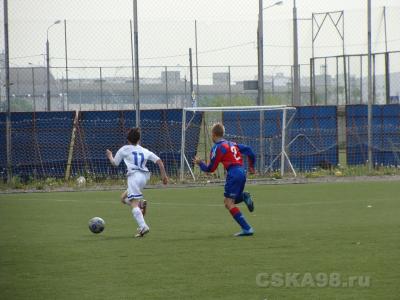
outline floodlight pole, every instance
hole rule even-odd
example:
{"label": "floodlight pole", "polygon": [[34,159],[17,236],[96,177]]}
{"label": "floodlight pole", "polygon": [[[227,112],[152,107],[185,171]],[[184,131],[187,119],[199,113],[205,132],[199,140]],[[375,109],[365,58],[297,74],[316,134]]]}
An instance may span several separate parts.
{"label": "floodlight pole", "polygon": [[192,52],[192,48],[189,48],[189,63],[190,81],[190,88],[191,102],[191,106],[196,106],[196,97],[194,93],[194,89],[193,84],[194,86],[193,79],[193,65]]}
{"label": "floodlight pole", "polygon": [[69,103],[68,99],[69,95],[69,83],[68,64],[68,56],[67,37],[67,22],[64,18],[64,39],[65,57],[65,64],[66,82],[66,100],[67,112],[69,109]]}
{"label": "floodlight pole", "polygon": [[[258,28],[257,32],[258,50],[258,89],[257,106],[263,106],[265,101],[264,100],[264,44],[263,39],[264,41],[263,24],[263,11],[270,8],[275,6],[282,5],[283,1],[277,1],[271,5],[264,8],[263,5],[263,0],[259,0]],[[260,154],[260,159],[259,168],[261,174],[264,169],[264,158],[265,160],[264,153],[265,153],[264,148],[264,112],[260,111],[260,115],[259,124],[260,128],[259,132],[260,150],[259,148]]]}
{"label": "floodlight pole", "polygon": [[47,111],[51,111],[51,101],[50,82],[50,62],[49,43],[49,30],[55,25],[59,24],[61,20],[57,20],[51,25],[47,28],[46,35],[46,75],[47,87],[46,91],[47,107]]}
{"label": "floodlight pole", "polygon": [[47,107],[47,111],[51,111],[51,101],[50,82],[50,67],[49,50],[49,46],[48,35],[47,33],[46,48],[46,81],[47,87],[46,91]]}
{"label": "floodlight pole", "polygon": [[9,34],[8,25],[8,0],[3,0],[4,16],[4,36],[5,58],[5,93],[7,104],[6,127],[6,145],[7,167],[7,182],[10,183],[12,178],[12,172],[11,149],[11,118],[10,95],[10,80],[9,57],[9,37],[8,32]]}
{"label": "floodlight pole", "polygon": [[135,76],[134,81],[135,87],[135,91],[136,115],[136,127],[140,127],[140,106],[139,87],[140,83],[139,70],[139,57],[138,50],[139,52],[138,41],[138,17],[137,4],[137,0],[134,0],[133,3],[134,25],[134,38],[135,60]]}
{"label": "floodlight pole", "polygon": [[368,0],[368,9],[367,7],[368,13],[368,165],[370,172],[373,166],[372,147],[372,104],[373,100],[372,89],[372,47],[371,26],[372,28],[371,21],[371,13],[372,15],[371,6],[371,0]]}
{"label": "floodlight pole", "polygon": [[263,0],[259,0],[259,5],[258,26],[258,92],[257,105],[259,106],[264,105],[264,69],[263,44]]}
{"label": "floodlight pole", "polygon": [[136,106],[135,97],[135,74],[134,57],[134,53],[133,34],[133,27],[132,20],[130,20],[130,33],[131,51],[131,58],[132,84],[132,94],[133,104],[133,108],[134,110]]}
{"label": "floodlight pole", "polygon": [[294,83],[293,86],[293,104],[296,106],[300,106],[301,104],[300,79],[299,61],[298,36],[297,17],[297,13],[296,0],[294,0],[293,3],[293,76]]}
{"label": "floodlight pole", "polygon": [[195,53],[196,65],[196,96],[199,101],[199,72],[198,55],[198,37],[197,24],[197,20],[195,20],[195,47],[196,55]]}
{"label": "floodlight pole", "polygon": [[386,96],[386,104],[390,104],[390,90],[391,92],[390,83],[390,61],[389,63],[390,57],[388,52],[387,35],[387,23],[386,10],[386,6],[384,6],[383,9],[384,26],[385,40],[385,76]]}

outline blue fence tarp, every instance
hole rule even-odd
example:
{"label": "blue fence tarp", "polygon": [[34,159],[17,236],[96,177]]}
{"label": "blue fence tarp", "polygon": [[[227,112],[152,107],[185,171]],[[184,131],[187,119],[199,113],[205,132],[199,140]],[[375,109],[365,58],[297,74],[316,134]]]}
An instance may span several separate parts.
{"label": "blue fence tarp", "polygon": [[[33,177],[59,177],[64,176],[68,155],[68,151],[71,135],[73,122],[74,112],[38,112],[36,113],[19,112],[11,114],[11,143],[12,149],[11,153],[12,169],[12,174],[19,177],[23,180]],[[2,153],[1,160],[2,167],[6,160]]]}
{"label": "blue fence tarp", "polygon": [[289,125],[288,154],[293,165],[297,170],[306,171],[319,167],[328,168],[335,166],[339,163],[338,146],[337,111],[335,106],[310,106],[308,107],[298,107],[293,122]]}
{"label": "blue fence tarp", "polygon": [[[398,166],[400,163],[400,105],[395,104],[389,105],[373,105],[372,110],[372,156],[374,165],[392,166]],[[350,105],[346,107],[346,125],[347,129],[346,138],[347,143],[346,146],[347,161],[348,165],[355,165],[366,164],[368,160],[368,105]]]}
{"label": "blue fence tarp", "polygon": [[0,113],[0,177],[4,179],[7,177],[7,171],[6,169],[7,165],[7,161],[6,134],[6,114],[4,113]]}
{"label": "blue fence tarp", "polygon": [[[287,110],[287,123],[286,150],[295,169],[303,171],[309,170],[319,166],[322,167],[338,165],[338,144],[337,121],[337,114],[335,106],[329,106],[319,107],[299,107],[295,110]],[[282,142],[282,123],[283,111],[279,110],[264,111],[263,147],[260,147],[260,112],[224,112],[223,117],[227,138],[238,142],[248,144],[258,154],[258,162],[260,158],[260,151],[263,149],[264,153],[265,165],[268,170],[278,170],[280,167],[280,158]]]}
{"label": "blue fence tarp", "polygon": [[[135,111],[111,111],[107,112],[87,111],[80,113],[79,123],[74,150],[72,169],[73,174],[91,173],[103,176],[112,176],[125,173],[125,167],[122,163],[119,168],[115,168],[110,165],[105,155],[105,150],[110,149],[115,154],[120,147],[126,144],[126,136],[129,128],[134,127],[136,122]],[[180,164],[180,155],[182,116],[182,110],[176,109],[174,110],[147,110],[141,111],[141,128],[142,136],[141,145],[156,153],[164,162],[166,168],[169,175],[176,175]],[[193,141],[196,141],[197,146],[200,131],[201,115],[196,115],[192,122],[198,123],[197,129],[191,130],[185,134]],[[154,164],[150,163],[148,165],[149,170],[157,173],[158,171]],[[194,153],[185,153],[190,157],[195,156],[195,151],[191,151]]]}

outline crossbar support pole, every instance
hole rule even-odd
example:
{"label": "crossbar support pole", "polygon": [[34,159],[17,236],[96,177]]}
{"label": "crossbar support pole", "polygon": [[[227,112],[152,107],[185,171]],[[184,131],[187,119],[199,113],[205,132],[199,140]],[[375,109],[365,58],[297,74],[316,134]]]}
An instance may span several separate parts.
{"label": "crossbar support pole", "polygon": [[284,176],[285,162],[286,156],[285,158],[286,153],[285,149],[286,139],[286,110],[283,110],[282,115],[282,130],[281,149],[281,174],[282,178]]}
{"label": "crossbar support pole", "polygon": [[185,141],[186,123],[186,111],[184,108],[182,111],[182,121],[181,140],[181,146],[180,165],[180,181],[182,182],[184,179],[185,158]]}

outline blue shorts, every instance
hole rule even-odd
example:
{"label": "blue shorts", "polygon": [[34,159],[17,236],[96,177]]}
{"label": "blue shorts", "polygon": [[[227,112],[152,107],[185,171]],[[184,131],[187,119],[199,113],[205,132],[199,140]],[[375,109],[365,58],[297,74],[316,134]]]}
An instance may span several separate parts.
{"label": "blue shorts", "polygon": [[224,195],[226,198],[230,198],[236,200],[240,200],[242,196],[246,181],[246,173],[243,167],[241,166],[233,166],[231,167],[230,167],[227,173],[226,181],[224,191]]}

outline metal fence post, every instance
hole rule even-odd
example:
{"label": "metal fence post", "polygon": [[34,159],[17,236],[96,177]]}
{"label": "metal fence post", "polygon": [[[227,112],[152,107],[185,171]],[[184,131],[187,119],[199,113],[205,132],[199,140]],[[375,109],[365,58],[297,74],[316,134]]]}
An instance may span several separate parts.
{"label": "metal fence post", "polygon": [[346,105],[349,104],[348,89],[347,74],[347,70],[346,57],[343,53],[343,60],[344,68],[343,72],[344,78],[344,82],[345,88],[344,86],[345,92],[345,103]]}
{"label": "metal fence post", "polygon": [[377,103],[376,102],[376,63],[376,56],[375,53],[372,57],[372,72],[373,80],[372,78],[373,86],[373,104]]}
{"label": "metal fence post", "polygon": [[311,105],[315,105],[315,80],[314,65],[315,61],[314,58],[311,58],[310,61],[310,99]]}
{"label": "metal fence post", "polygon": [[228,66],[228,83],[229,87],[228,85],[229,93],[229,101],[231,107],[232,104],[232,97],[231,82],[231,68],[232,67]]}
{"label": "metal fence post", "polygon": [[348,56],[348,64],[347,68],[348,74],[347,73],[348,83],[348,99],[349,103],[347,104],[351,104],[352,97],[351,94],[351,89],[352,91],[351,84],[351,58],[352,57]]}
{"label": "metal fence post", "polygon": [[325,105],[329,104],[328,103],[328,95],[327,78],[327,59],[325,56],[325,59],[324,64],[325,62],[324,69],[324,76],[325,92]]}
{"label": "metal fence post", "polygon": [[168,86],[168,68],[169,67],[165,66],[165,90],[166,106],[167,110],[169,107],[169,103]]}
{"label": "metal fence post", "polygon": [[385,52],[385,79],[386,97],[386,104],[390,104],[391,89],[390,86],[390,57],[388,52]]}
{"label": "metal fence post", "polygon": [[362,56],[360,56],[360,104],[362,104],[363,90],[363,80],[362,76],[363,72],[363,63]]}
{"label": "metal fence post", "polygon": [[102,67],[99,68],[100,74],[100,93],[101,107],[102,112],[103,110],[103,89],[102,80],[103,82],[102,75]]}
{"label": "metal fence post", "polygon": [[336,57],[336,105],[339,105],[339,74],[338,57]]}
{"label": "metal fence post", "polygon": [[185,74],[184,83],[184,98],[182,102],[182,108],[184,108],[186,104],[187,100],[187,78]]}
{"label": "metal fence post", "polygon": [[78,81],[79,97],[79,111],[82,111],[82,94],[81,83],[81,79],[79,76]]}
{"label": "metal fence post", "polygon": [[34,67],[31,68],[32,80],[32,91],[33,107],[33,111],[36,112],[36,104],[35,87],[35,82]]}
{"label": "metal fence post", "polygon": [[5,91],[7,104],[6,127],[6,145],[7,167],[7,182],[10,183],[12,178],[12,168],[11,145],[11,118],[10,95],[10,80],[9,57],[9,53],[8,20],[8,1],[4,0],[4,6],[3,4],[4,14],[4,36],[5,58]]}
{"label": "metal fence post", "polygon": [[193,67],[192,52],[192,48],[189,48],[189,55],[190,73],[190,92],[191,96],[192,106],[195,106],[195,98],[193,86]]}

